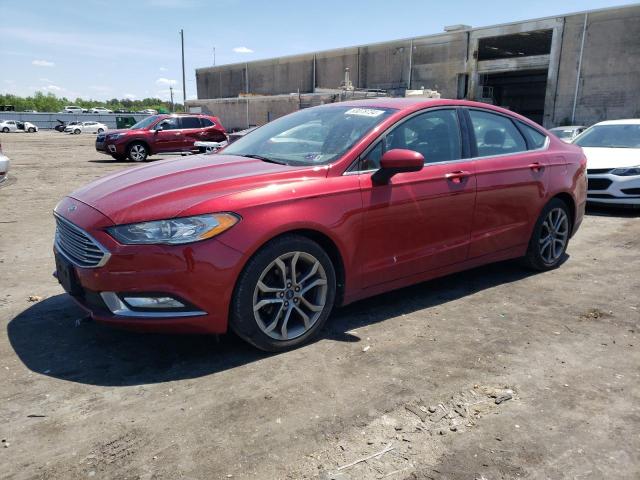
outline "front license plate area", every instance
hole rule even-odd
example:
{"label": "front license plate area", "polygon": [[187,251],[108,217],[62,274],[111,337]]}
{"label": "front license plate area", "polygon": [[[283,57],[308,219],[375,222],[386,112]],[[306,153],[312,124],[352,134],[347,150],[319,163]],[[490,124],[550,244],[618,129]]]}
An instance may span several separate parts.
{"label": "front license plate area", "polygon": [[78,279],[74,266],[70,262],[56,252],[55,257],[57,279],[67,293],[73,296],[78,296],[82,294],[83,290]]}

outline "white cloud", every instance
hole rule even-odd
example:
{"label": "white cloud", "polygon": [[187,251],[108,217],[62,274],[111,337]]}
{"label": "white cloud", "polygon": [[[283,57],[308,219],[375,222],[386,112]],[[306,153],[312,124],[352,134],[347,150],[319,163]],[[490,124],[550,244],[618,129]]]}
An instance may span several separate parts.
{"label": "white cloud", "polygon": [[162,87],[175,86],[177,82],[176,80],[164,78],[165,77],[160,77],[155,82],[158,87]]}
{"label": "white cloud", "polygon": [[38,59],[36,59],[32,61],[32,65],[42,67],[51,67],[55,66],[55,63],[50,61]]}
{"label": "white cloud", "polygon": [[49,83],[49,84],[53,83],[53,80],[51,80],[47,78],[39,78],[39,81],[45,83]]}
{"label": "white cloud", "polygon": [[245,54],[254,53],[254,51],[244,46],[242,46],[233,48],[234,53],[238,53]]}
{"label": "white cloud", "polygon": [[138,97],[134,94],[130,93],[126,93],[125,95],[124,93],[124,98],[126,99],[133,100],[134,100]]}
{"label": "white cloud", "polygon": [[46,91],[55,92],[59,92],[63,90],[64,89],[60,87],[55,85],[49,85],[42,88],[42,90]]}
{"label": "white cloud", "polygon": [[168,68],[164,67],[160,67],[159,70],[160,72],[164,72],[168,71]]}

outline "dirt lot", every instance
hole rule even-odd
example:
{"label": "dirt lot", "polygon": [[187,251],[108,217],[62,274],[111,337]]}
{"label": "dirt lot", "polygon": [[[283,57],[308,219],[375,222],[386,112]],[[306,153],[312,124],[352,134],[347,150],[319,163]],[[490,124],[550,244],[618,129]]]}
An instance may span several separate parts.
{"label": "dirt lot", "polygon": [[640,477],[640,217],[622,212],[591,212],[569,247],[569,259],[557,271],[533,275],[511,262],[482,268],[381,296],[335,311],[321,341],[279,356],[260,353],[231,336],[219,338],[140,335],[113,330],[88,322],[52,278],[53,207],[64,194],[101,175],[130,166],[93,151],[94,137],[41,132],[37,134],[0,134],[5,153],[12,159],[12,181],[0,189],[0,319],[4,333],[0,339],[0,477],[14,479],[46,478],[239,479],[500,479],[504,478],[635,479]]}

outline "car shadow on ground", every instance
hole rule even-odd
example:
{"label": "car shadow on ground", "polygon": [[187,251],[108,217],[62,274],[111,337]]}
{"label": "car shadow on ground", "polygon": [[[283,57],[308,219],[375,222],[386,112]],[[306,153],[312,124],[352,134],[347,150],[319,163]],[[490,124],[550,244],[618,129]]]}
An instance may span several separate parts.
{"label": "car shadow on ground", "polygon": [[[84,320],[84,312],[64,293],[38,302],[12,319],[7,328],[8,338],[21,361],[33,372],[68,381],[101,386],[132,386],[201,377],[258,361],[271,355],[257,350],[231,334],[218,337],[209,336],[145,334],[119,330]],[[361,339],[347,332],[363,326],[377,323],[405,314],[443,304],[483,290],[522,279],[534,273],[513,262],[503,262],[498,264],[482,267],[381,295],[335,310],[319,339],[355,343]]]}

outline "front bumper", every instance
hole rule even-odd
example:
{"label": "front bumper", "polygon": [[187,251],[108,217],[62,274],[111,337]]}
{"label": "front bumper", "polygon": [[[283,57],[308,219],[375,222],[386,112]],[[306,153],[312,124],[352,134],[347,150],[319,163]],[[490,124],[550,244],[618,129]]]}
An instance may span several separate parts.
{"label": "front bumper", "polygon": [[9,169],[10,162],[8,158],[1,153],[0,154],[0,183],[2,183],[7,178]]}
{"label": "front bumper", "polygon": [[589,186],[588,184],[587,198],[588,202],[592,203],[635,206],[640,204],[640,176],[619,176],[608,173],[588,173]]}
{"label": "front bumper", "polygon": [[[68,291],[76,302],[91,314],[96,321],[129,329],[171,333],[224,333],[227,329],[229,307],[236,279],[243,262],[242,254],[214,239],[193,244],[172,246],[150,245],[121,245],[105,232],[105,228],[112,225],[111,221],[95,209],[66,197],[56,208],[56,212],[87,232],[109,251],[111,257],[103,266],[95,268],[71,267],[77,279],[77,287]],[[189,306],[182,311],[157,311],[128,309],[122,301],[118,306],[118,300],[128,295],[141,296],[151,294],[173,296]],[[68,211],[72,204],[77,209]]]}

